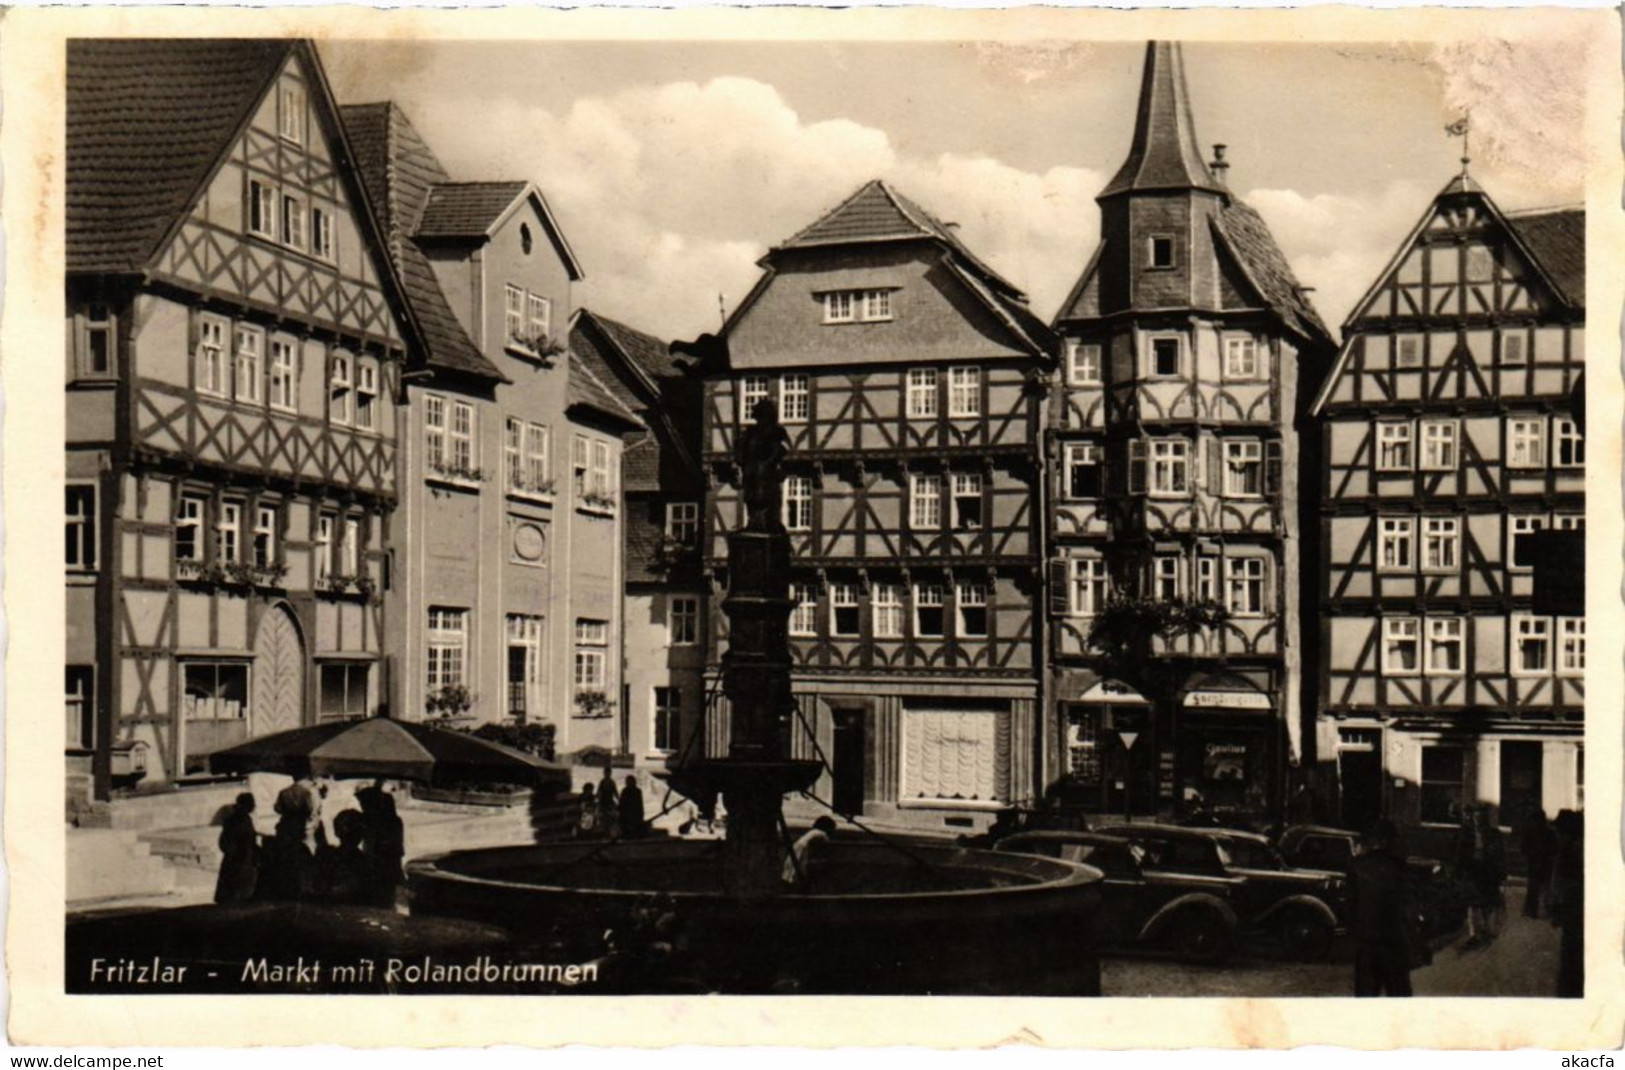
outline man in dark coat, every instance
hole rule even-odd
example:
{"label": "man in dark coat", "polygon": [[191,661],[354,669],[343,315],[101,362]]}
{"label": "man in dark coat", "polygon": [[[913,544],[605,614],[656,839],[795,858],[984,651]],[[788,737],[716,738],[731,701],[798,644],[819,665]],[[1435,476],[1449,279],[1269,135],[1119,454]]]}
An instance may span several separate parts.
{"label": "man in dark coat", "polygon": [[617,838],[619,833],[618,813],[619,809],[619,793],[614,782],[612,770],[607,764],[598,786],[598,811],[600,823],[608,838]]}
{"label": "man in dark coat", "polygon": [[634,839],[643,835],[645,818],[643,794],[634,775],[627,775],[619,799],[619,812],[620,834],[623,839]]}
{"label": "man in dark coat", "polygon": [[252,815],[255,808],[253,793],[245,792],[238,795],[233,810],[224,818],[218,843],[222,856],[214,897],[215,903],[224,904],[247,902],[253,898],[258,880],[260,863],[259,838],[254,825]]}
{"label": "man in dark coat", "polygon": [[1522,831],[1520,847],[1526,865],[1527,889],[1523,913],[1527,918],[1538,918],[1541,913],[1542,896],[1548,891],[1557,845],[1557,837],[1543,809],[1537,806],[1533,808]]}
{"label": "man in dark coat", "polygon": [[1409,997],[1413,994],[1410,976],[1416,950],[1410,920],[1411,906],[1406,865],[1393,822],[1381,821],[1366,834],[1363,852],[1351,864],[1352,931],[1355,941],[1355,993],[1356,997],[1385,996]]}

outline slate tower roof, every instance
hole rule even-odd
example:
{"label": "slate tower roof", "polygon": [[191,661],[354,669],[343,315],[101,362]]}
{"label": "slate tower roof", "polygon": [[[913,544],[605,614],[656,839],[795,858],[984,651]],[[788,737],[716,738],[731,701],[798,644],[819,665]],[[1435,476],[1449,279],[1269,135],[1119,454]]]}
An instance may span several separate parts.
{"label": "slate tower roof", "polygon": [[1150,41],[1147,45],[1133,140],[1128,158],[1098,197],[1102,199],[1133,191],[1164,189],[1203,189],[1223,194],[1224,188],[1208,169],[1196,139],[1180,46],[1177,42]]}

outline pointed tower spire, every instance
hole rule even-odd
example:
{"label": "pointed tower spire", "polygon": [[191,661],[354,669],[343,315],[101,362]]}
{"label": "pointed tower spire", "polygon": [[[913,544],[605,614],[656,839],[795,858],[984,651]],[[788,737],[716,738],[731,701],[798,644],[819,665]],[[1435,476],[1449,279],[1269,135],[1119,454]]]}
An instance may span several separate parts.
{"label": "pointed tower spire", "polygon": [[1097,199],[1143,190],[1202,189],[1222,194],[1226,192],[1204,163],[1195,134],[1179,43],[1152,41],[1147,44],[1133,143],[1127,160]]}

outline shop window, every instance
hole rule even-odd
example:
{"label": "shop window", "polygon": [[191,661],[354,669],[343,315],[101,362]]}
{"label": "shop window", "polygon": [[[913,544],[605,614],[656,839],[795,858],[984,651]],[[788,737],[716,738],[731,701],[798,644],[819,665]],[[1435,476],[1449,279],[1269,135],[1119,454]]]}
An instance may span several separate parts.
{"label": "shop window", "polygon": [[1098,786],[1102,777],[1102,761],[1099,743],[1101,718],[1098,710],[1075,705],[1068,710],[1067,723],[1068,770],[1073,781],[1083,786]]}
{"label": "shop window", "polygon": [[367,716],[367,698],[369,667],[366,663],[328,663],[320,665],[320,688],[318,713],[321,720],[340,720],[359,719]]}
{"label": "shop window", "polygon": [[1463,747],[1449,745],[1425,745],[1422,749],[1421,819],[1424,823],[1441,824],[1453,824],[1458,821],[1465,798],[1466,751]]}
{"label": "shop window", "polygon": [[1009,713],[996,710],[903,710],[903,746],[902,795],[904,800],[992,803],[1009,798]]}

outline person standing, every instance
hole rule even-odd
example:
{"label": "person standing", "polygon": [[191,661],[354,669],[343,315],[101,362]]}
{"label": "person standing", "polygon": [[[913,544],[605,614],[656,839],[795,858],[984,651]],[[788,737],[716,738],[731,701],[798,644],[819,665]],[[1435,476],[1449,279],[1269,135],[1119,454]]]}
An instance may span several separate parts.
{"label": "person standing", "polygon": [[1413,930],[1407,869],[1395,826],[1389,821],[1380,821],[1365,835],[1362,852],[1351,863],[1352,934],[1355,941],[1354,996],[1359,997],[1410,997],[1413,993],[1410,973],[1419,956],[1420,935]]}
{"label": "person standing", "polygon": [[[394,906],[399,888],[404,882],[403,864],[405,851],[403,822],[398,814],[394,797],[379,782],[357,793],[356,798],[361,808],[358,814],[361,852],[366,862],[370,889],[370,901],[382,906]],[[337,815],[336,820],[356,811],[347,810]],[[343,844],[343,837],[341,833],[338,840]]]}
{"label": "person standing", "polygon": [[1536,918],[1541,916],[1542,895],[1548,893],[1557,845],[1556,835],[1542,808],[1535,807],[1530,814],[1522,833],[1520,845],[1526,868],[1527,889],[1523,912],[1525,917]]}
{"label": "person standing", "polygon": [[1554,856],[1552,919],[1561,929],[1556,993],[1559,998],[1584,998],[1584,950],[1585,896],[1583,812],[1564,810],[1558,814],[1555,825],[1558,846]]}
{"label": "person standing", "polygon": [[618,814],[621,838],[634,839],[643,835],[645,815],[643,795],[635,777],[629,774],[625,777],[624,786],[620,793]]}
{"label": "person standing", "polygon": [[828,843],[836,828],[835,822],[826,814],[816,819],[812,827],[794,842],[790,849],[781,874],[781,881],[790,887],[804,889],[808,886],[812,867],[824,845]]}
{"label": "person standing", "polygon": [[578,814],[575,834],[577,839],[593,839],[599,832],[599,822],[596,790],[592,782],[583,784],[578,800]]}
{"label": "person standing", "polygon": [[599,825],[606,836],[614,839],[618,834],[619,794],[615,785],[611,768],[607,764],[599,783],[597,796]]}
{"label": "person standing", "polygon": [[254,826],[252,815],[255,808],[253,793],[243,792],[236,797],[234,808],[224,819],[218,842],[222,855],[214,896],[214,903],[225,904],[245,902],[253,898],[259,875],[260,857],[259,838]]}

